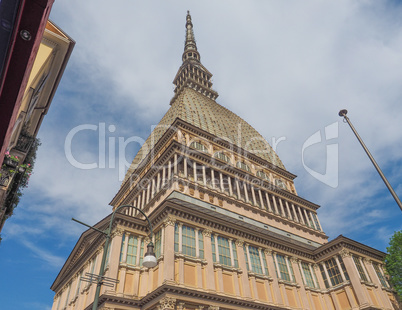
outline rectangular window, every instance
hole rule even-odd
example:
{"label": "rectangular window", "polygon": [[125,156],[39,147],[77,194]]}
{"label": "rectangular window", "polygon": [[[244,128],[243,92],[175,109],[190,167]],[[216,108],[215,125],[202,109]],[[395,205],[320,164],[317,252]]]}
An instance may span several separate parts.
{"label": "rectangular window", "polygon": [[352,256],[356,267],[358,271],[359,275],[361,279],[362,280],[368,282],[368,280],[362,266],[360,261],[359,258],[353,255],[354,256]]}
{"label": "rectangular window", "polygon": [[179,252],[179,228],[177,222],[175,225],[175,229],[174,246],[174,250],[175,252]]}
{"label": "rectangular window", "polygon": [[315,287],[313,277],[310,270],[309,265],[306,263],[302,262],[301,264],[303,273],[306,281],[306,286],[314,288]]}
{"label": "rectangular window", "polygon": [[199,257],[203,259],[204,257],[204,249],[203,236],[201,231],[198,231],[198,235],[199,249]]}
{"label": "rectangular window", "polygon": [[343,282],[341,274],[336,262],[334,258],[331,258],[325,262],[325,265],[327,269],[328,274],[330,278],[331,279],[329,279],[333,287]]}
{"label": "rectangular window", "polygon": [[136,265],[137,249],[138,244],[138,240],[137,237],[130,235],[128,238],[127,255],[126,259],[126,263],[133,266]]}
{"label": "rectangular window", "polygon": [[182,253],[189,256],[196,257],[195,233],[195,232],[194,228],[191,228],[183,225],[182,228]]}
{"label": "rectangular window", "polygon": [[198,238],[199,252],[199,257],[204,258],[203,240],[203,236],[200,230],[198,234],[195,228],[190,227],[183,225],[180,226],[176,223],[175,228],[174,248],[175,252],[179,252],[179,231],[181,228],[182,234],[182,249],[181,253],[188,256],[197,257],[196,248],[196,238]]}
{"label": "rectangular window", "polygon": [[156,232],[154,236],[155,240],[155,254],[156,258],[159,258],[161,254],[161,244],[162,230],[158,230],[160,231]]}
{"label": "rectangular window", "polygon": [[280,277],[283,280],[289,281],[290,282],[291,280],[287,266],[286,261],[284,256],[277,254],[276,255],[277,261],[279,269]]}
{"label": "rectangular window", "polygon": [[387,282],[380,269],[380,266],[378,264],[374,263],[373,262],[373,266],[378,277],[380,281],[382,286],[387,288],[388,286]]}
{"label": "rectangular window", "polygon": [[249,246],[249,251],[251,266],[252,270],[254,273],[263,274],[263,270],[261,264],[260,255],[259,257],[259,252],[258,248],[251,246]]}
{"label": "rectangular window", "polygon": [[[232,266],[231,257],[231,255],[233,255],[234,261],[234,267],[238,268],[237,253],[236,248],[233,241],[230,241],[232,246],[232,254],[230,250],[229,239],[225,238],[226,237],[217,236],[218,246],[219,263],[226,266]],[[217,262],[216,252],[215,237],[213,234],[211,237],[213,260],[215,262]]]}

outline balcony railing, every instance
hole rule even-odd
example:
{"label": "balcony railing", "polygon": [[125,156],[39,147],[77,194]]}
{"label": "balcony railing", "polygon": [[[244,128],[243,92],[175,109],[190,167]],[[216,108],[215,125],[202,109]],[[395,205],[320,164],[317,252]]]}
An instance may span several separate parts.
{"label": "balcony railing", "polygon": [[34,138],[28,135],[24,134],[21,133],[16,144],[15,149],[24,153],[27,153],[29,150],[33,142]]}

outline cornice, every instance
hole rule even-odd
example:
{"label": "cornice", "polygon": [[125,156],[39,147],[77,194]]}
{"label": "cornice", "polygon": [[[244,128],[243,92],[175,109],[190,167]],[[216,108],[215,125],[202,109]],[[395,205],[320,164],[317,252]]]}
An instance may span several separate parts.
{"label": "cornice", "polygon": [[347,249],[359,254],[363,256],[364,258],[367,257],[374,259],[381,262],[385,258],[386,253],[380,251],[358,242],[348,238],[341,235],[333,240],[318,248],[314,252],[314,258],[317,262],[332,256],[337,253],[339,254],[348,252]]}
{"label": "cornice", "polygon": [[[164,297],[174,298],[178,301],[184,302],[188,299],[198,299],[200,304],[211,305],[211,303],[218,304],[221,306],[227,307],[234,306],[246,309],[267,310],[283,310],[283,308],[274,305],[270,305],[266,303],[244,298],[238,298],[226,295],[211,293],[204,290],[199,290],[168,284],[164,284],[155,290],[138,300],[127,298],[103,294],[100,298],[100,303],[101,305],[105,303],[120,304],[130,307],[148,308],[148,309],[158,304],[160,300]],[[90,304],[85,310],[91,310],[91,305]]]}

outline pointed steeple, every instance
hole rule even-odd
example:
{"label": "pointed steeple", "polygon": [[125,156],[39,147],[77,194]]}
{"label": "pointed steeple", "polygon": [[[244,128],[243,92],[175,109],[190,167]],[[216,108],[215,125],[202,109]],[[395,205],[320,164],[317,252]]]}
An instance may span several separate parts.
{"label": "pointed steeple", "polygon": [[200,55],[197,50],[196,42],[194,37],[193,26],[190,13],[191,12],[187,11],[186,24],[186,37],[184,51],[182,58],[183,62],[187,59],[191,59],[200,62]]}
{"label": "pointed steeple", "polygon": [[214,100],[218,97],[218,93],[212,89],[212,81],[211,83],[212,74],[200,63],[200,55],[198,51],[194,35],[191,16],[189,11],[187,11],[186,22],[186,34],[184,50],[182,57],[183,62],[176,75],[173,82],[175,86],[175,96],[171,99],[171,105],[180,93],[185,87],[189,87]]}

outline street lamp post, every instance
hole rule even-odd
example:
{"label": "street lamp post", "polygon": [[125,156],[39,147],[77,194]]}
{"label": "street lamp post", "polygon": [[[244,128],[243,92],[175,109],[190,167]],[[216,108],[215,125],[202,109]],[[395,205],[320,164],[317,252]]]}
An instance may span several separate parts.
{"label": "street lamp post", "polygon": [[344,118],[349,125],[355,135],[363,148],[371,161],[382,179],[393,197],[401,210],[402,212],[402,204],[399,198],[388,181],[378,165],[366,146],[362,140],[352,124],[347,116],[347,111],[348,110],[344,109],[339,112],[339,116]]}
{"label": "street lamp post", "polygon": [[100,273],[97,279],[97,285],[92,310],[97,310],[98,301],[99,301],[100,290],[105,278],[104,276],[107,253],[110,241],[111,235],[111,231],[112,225],[116,212],[124,207],[133,208],[139,211],[145,217],[148,222],[150,230],[150,237],[151,241],[147,246],[147,251],[145,255],[144,254],[143,265],[144,267],[151,268],[156,267],[157,263],[156,257],[153,250],[154,246],[152,242],[153,231],[151,222],[145,213],[140,209],[134,206],[128,205],[123,205],[116,208],[113,212],[111,216],[108,229],[104,231],[98,229],[92,226],[86,224],[73,218],[72,220],[99,232],[105,235],[106,239],[104,246],[103,254],[100,269]]}

